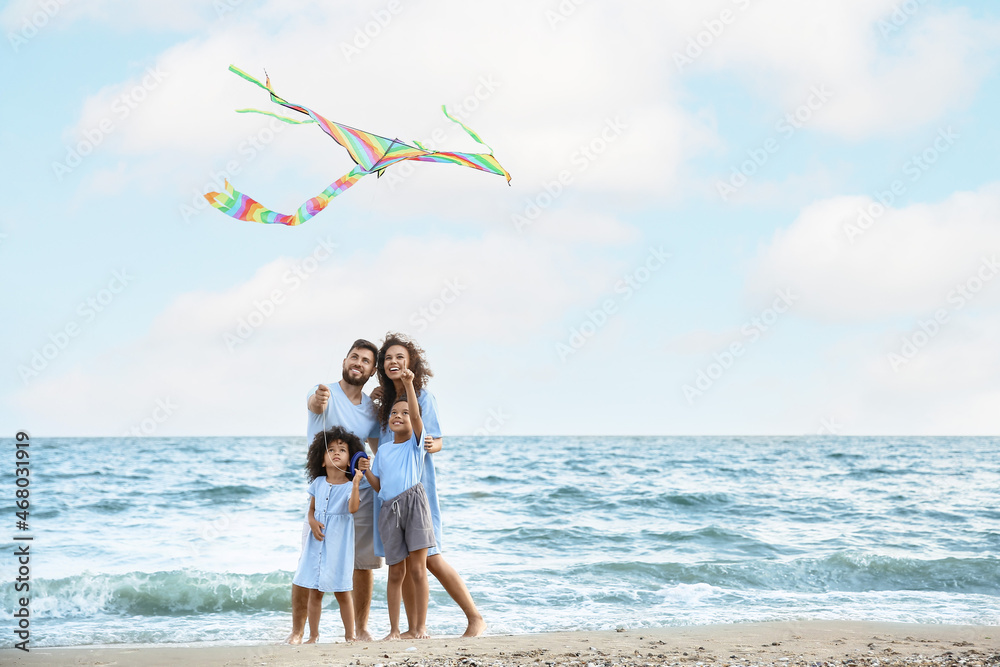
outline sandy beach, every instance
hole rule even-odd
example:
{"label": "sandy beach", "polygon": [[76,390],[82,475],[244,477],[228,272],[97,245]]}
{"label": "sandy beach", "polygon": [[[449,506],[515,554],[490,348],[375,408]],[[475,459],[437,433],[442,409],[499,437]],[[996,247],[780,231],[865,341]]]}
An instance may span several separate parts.
{"label": "sandy beach", "polygon": [[421,641],[357,643],[324,643],[308,646],[264,645],[242,646],[167,646],[91,648],[40,648],[25,652],[7,649],[0,652],[0,663],[11,665],[178,665],[221,666],[250,665],[311,665],[318,664],[402,667],[406,665],[476,667],[520,665],[600,667],[604,666],[697,665],[845,665],[851,667],[888,667],[894,665],[959,665],[966,667],[1000,664],[1000,626],[958,626],[839,621],[802,621],[659,628],[655,629],[486,636],[473,639],[444,637]]}

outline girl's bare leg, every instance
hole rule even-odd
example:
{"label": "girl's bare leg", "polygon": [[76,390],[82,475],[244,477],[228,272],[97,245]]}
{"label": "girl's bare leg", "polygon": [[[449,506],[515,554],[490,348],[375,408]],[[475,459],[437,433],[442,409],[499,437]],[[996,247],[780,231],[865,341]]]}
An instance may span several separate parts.
{"label": "girl's bare leg", "polygon": [[351,591],[335,592],[345,630],[345,640],[352,641],[356,640],[355,631],[355,618],[353,602],[353,596]]}
{"label": "girl's bare leg", "polygon": [[315,589],[309,589],[308,612],[308,621],[310,632],[310,637],[303,643],[308,644],[316,643],[319,637],[319,631],[320,617],[322,609],[323,592]]}
{"label": "girl's bare leg", "polygon": [[438,580],[449,595],[460,607],[467,617],[467,628],[462,637],[474,637],[482,634],[486,628],[486,623],[477,608],[464,582],[456,570],[440,554],[427,557],[426,562],[426,568]]}

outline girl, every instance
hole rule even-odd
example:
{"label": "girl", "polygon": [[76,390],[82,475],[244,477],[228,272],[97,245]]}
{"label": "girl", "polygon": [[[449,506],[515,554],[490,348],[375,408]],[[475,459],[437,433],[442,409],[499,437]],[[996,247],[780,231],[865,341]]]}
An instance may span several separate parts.
{"label": "girl", "polygon": [[[381,432],[380,443],[392,442],[394,436],[389,427],[389,415],[398,396],[404,393],[403,370],[410,369],[414,375],[412,383],[416,393],[426,435],[425,450],[429,455],[440,451],[443,443],[438,419],[436,400],[425,386],[432,373],[424,357],[424,351],[411,339],[401,334],[389,332],[379,350],[376,366],[380,386],[372,392],[372,398],[376,401]],[[440,509],[437,496],[434,464],[431,456],[426,456],[421,482],[427,494],[432,516],[436,545],[427,552],[426,568],[442,585],[451,598],[457,603],[467,617],[467,628],[463,636],[470,637],[482,634],[487,627],[459,573],[442,556],[442,530]],[[414,605],[416,594],[414,583],[408,576],[403,585],[403,600],[408,612]],[[406,638],[419,638],[427,636],[426,627],[412,626],[402,636]],[[380,556],[381,545],[376,532],[375,549]]]}
{"label": "girl", "polygon": [[318,640],[323,594],[332,591],[337,599],[345,629],[345,639],[353,642],[355,623],[351,591],[354,563],[354,524],[352,514],[357,511],[360,504],[359,485],[363,475],[349,475],[350,461],[356,452],[364,452],[363,445],[355,435],[342,427],[338,426],[317,434],[309,448],[305,467],[310,485],[308,491],[311,498],[308,517],[312,532],[301,555],[293,583],[309,590],[308,620],[311,637],[304,643],[314,643]]}

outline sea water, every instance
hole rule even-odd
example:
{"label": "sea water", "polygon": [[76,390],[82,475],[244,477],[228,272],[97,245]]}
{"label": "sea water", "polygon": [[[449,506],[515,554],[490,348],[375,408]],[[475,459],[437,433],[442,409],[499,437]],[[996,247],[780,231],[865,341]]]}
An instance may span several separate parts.
{"label": "sea water", "polygon": [[[1000,445],[996,439],[954,437],[607,437],[449,437],[435,459],[445,528],[444,555],[464,579],[493,634],[799,619],[838,619],[1000,625]],[[15,530],[13,463],[0,476],[0,498],[7,535],[31,535],[31,646],[197,642],[278,642],[290,628],[290,591],[307,499],[304,437],[191,438],[36,438],[31,441],[31,505],[28,531]],[[428,621],[431,634],[460,634],[466,626],[461,612],[432,578]],[[370,628],[376,637],[387,631],[385,567],[376,573]],[[0,607],[8,621],[22,594],[13,590],[17,567],[9,554],[4,560]],[[343,636],[335,601],[328,595],[323,634],[328,641]],[[0,643],[9,648],[17,640],[7,631]]]}

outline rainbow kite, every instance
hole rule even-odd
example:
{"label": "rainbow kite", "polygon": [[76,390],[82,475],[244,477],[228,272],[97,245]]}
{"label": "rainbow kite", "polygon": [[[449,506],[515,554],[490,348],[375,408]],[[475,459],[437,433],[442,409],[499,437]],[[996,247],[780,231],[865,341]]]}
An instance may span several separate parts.
{"label": "rainbow kite", "polygon": [[[373,173],[380,175],[390,165],[406,160],[456,164],[504,176],[510,181],[510,176],[499,164],[492,153],[472,153],[427,151],[417,141],[413,147],[396,139],[391,139],[332,122],[306,107],[288,102],[275,94],[268,78],[264,84],[234,66],[229,66],[231,71],[269,92],[272,101],[285,107],[309,116],[310,120],[301,121],[254,109],[238,109],[239,113],[261,113],[291,124],[317,123],[331,138],[346,149],[357,166],[348,173],[334,182],[318,195],[308,200],[292,215],[281,214],[268,209],[253,199],[237,191],[226,180],[224,192],[211,192],[204,195],[213,206],[229,216],[242,220],[267,224],[300,225],[322,211],[332,199],[352,186],[363,176]],[[453,117],[442,107],[446,117],[458,124],[477,142],[489,148],[475,132]]]}

